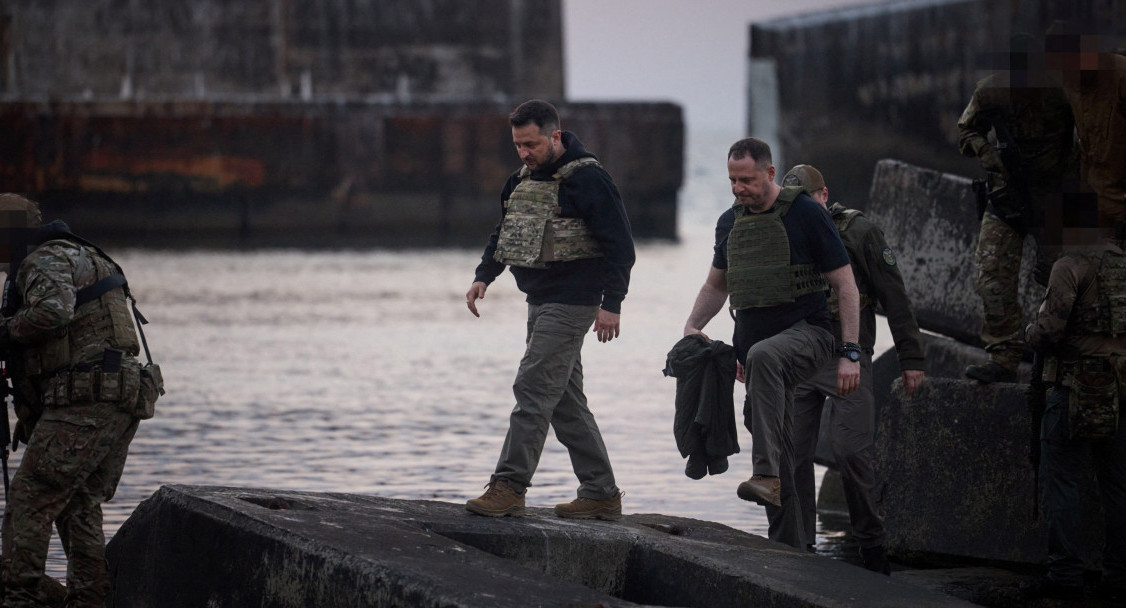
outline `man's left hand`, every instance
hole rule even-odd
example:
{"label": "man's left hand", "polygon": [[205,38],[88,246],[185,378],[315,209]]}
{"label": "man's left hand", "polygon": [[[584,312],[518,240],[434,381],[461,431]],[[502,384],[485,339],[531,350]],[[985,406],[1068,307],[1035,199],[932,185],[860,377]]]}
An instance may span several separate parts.
{"label": "man's left hand", "polygon": [[612,313],[603,309],[599,309],[594,325],[593,332],[596,333],[600,342],[608,342],[620,335],[620,314],[616,313]]}
{"label": "man's left hand", "polygon": [[838,381],[837,392],[839,396],[846,396],[859,388],[860,376],[860,363],[850,361],[842,357],[839,359],[838,368]]}
{"label": "man's left hand", "polygon": [[925,377],[925,372],[922,370],[902,370],[902,381],[904,389],[909,397],[913,395],[918,388],[922,383]]}

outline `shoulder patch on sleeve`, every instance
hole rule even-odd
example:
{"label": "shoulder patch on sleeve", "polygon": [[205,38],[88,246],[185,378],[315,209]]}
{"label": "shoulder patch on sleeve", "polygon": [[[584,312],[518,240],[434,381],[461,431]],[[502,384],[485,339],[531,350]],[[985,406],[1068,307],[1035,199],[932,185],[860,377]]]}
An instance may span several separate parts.
{"label": "shoulder patch on sleeve", "polygon": [[896,266],[897,261],[894,253],[890,247],[885,247],[881,253],[882,258],[885,264],[889,266]]}

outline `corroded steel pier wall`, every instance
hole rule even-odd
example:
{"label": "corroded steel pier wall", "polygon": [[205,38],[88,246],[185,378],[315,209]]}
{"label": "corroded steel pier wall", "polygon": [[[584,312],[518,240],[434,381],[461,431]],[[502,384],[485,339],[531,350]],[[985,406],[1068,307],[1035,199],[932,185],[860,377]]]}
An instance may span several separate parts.
{"label": "corroded steel pier wall", "polygon": [[[109,242],[169,246],[427,246],[482,245],[500,216],[500,189],[510,173],[519,167],[507,121],[509,104],[387,104],[360,102],[114,101],[116,102],[0,103],[0,191],[28,192],[43,202],[48,216],[65,218],[75,230]],[[673,239],[676,235],[676,196],[683,177],[683,121],[680,107],[668,104],[559,104],[565,128],[573,130],[613,175],[626,202],[636,237]]]}
{"label": "corroded steel pier wall", "polygon": [[683,178],[684,130],[681,108],[666,103],[568,104],[563,83],[561,0],[316,1],[256,0],[234,3],[212,0],[159,3],[107,0],[76,3],[32,0],[0,0],[0,191],[22,192],[44,202],[46,216],[65,218],[77,232],[105,243],[145,246],[481,246],[499,218],[499,192],[507,176],[519,166],[506,117],[518,103],[536,96],[559,105],[565,128],[574,131],[616,179],[638,238],[676,239],[676,197]]}

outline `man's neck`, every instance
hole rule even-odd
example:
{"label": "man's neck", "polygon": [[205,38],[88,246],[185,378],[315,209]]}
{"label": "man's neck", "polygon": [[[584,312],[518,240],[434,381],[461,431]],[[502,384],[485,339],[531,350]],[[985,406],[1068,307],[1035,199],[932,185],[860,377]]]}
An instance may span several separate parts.
{"label": "man's neck", "polygon": [[771,183],[771,189],[766,198],[766,203],[760,208],[750,208],[750,211],[757,213],[763,213],[772,210],[782,189],[777,184]]}

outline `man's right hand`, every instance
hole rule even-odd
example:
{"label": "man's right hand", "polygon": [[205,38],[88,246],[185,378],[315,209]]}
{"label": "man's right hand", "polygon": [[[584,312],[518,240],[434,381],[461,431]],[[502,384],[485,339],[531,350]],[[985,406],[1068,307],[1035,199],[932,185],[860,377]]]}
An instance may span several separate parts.
{"label": "man's right hand", "polygon": [[477,281],[472,284],[466,295],[466,303],[469,310],[475,317],[481,317],[476,306],[476,299],[484,299],[487,288],[487,284],[483,282]]}
{"label": "man's right hand", "polygon": [[981,164],[984,169],[998,173],[1008,179],[1008,172],[1004,164],[1000,150],[990,144],[984,148],[980,157]]}
{"label": "man's right hand", "polygon": [[712,340],[702,330],[686,326],[684,330],[683,336],[689,336],[687,335],[697,334],[702,336],[709,342]]}

